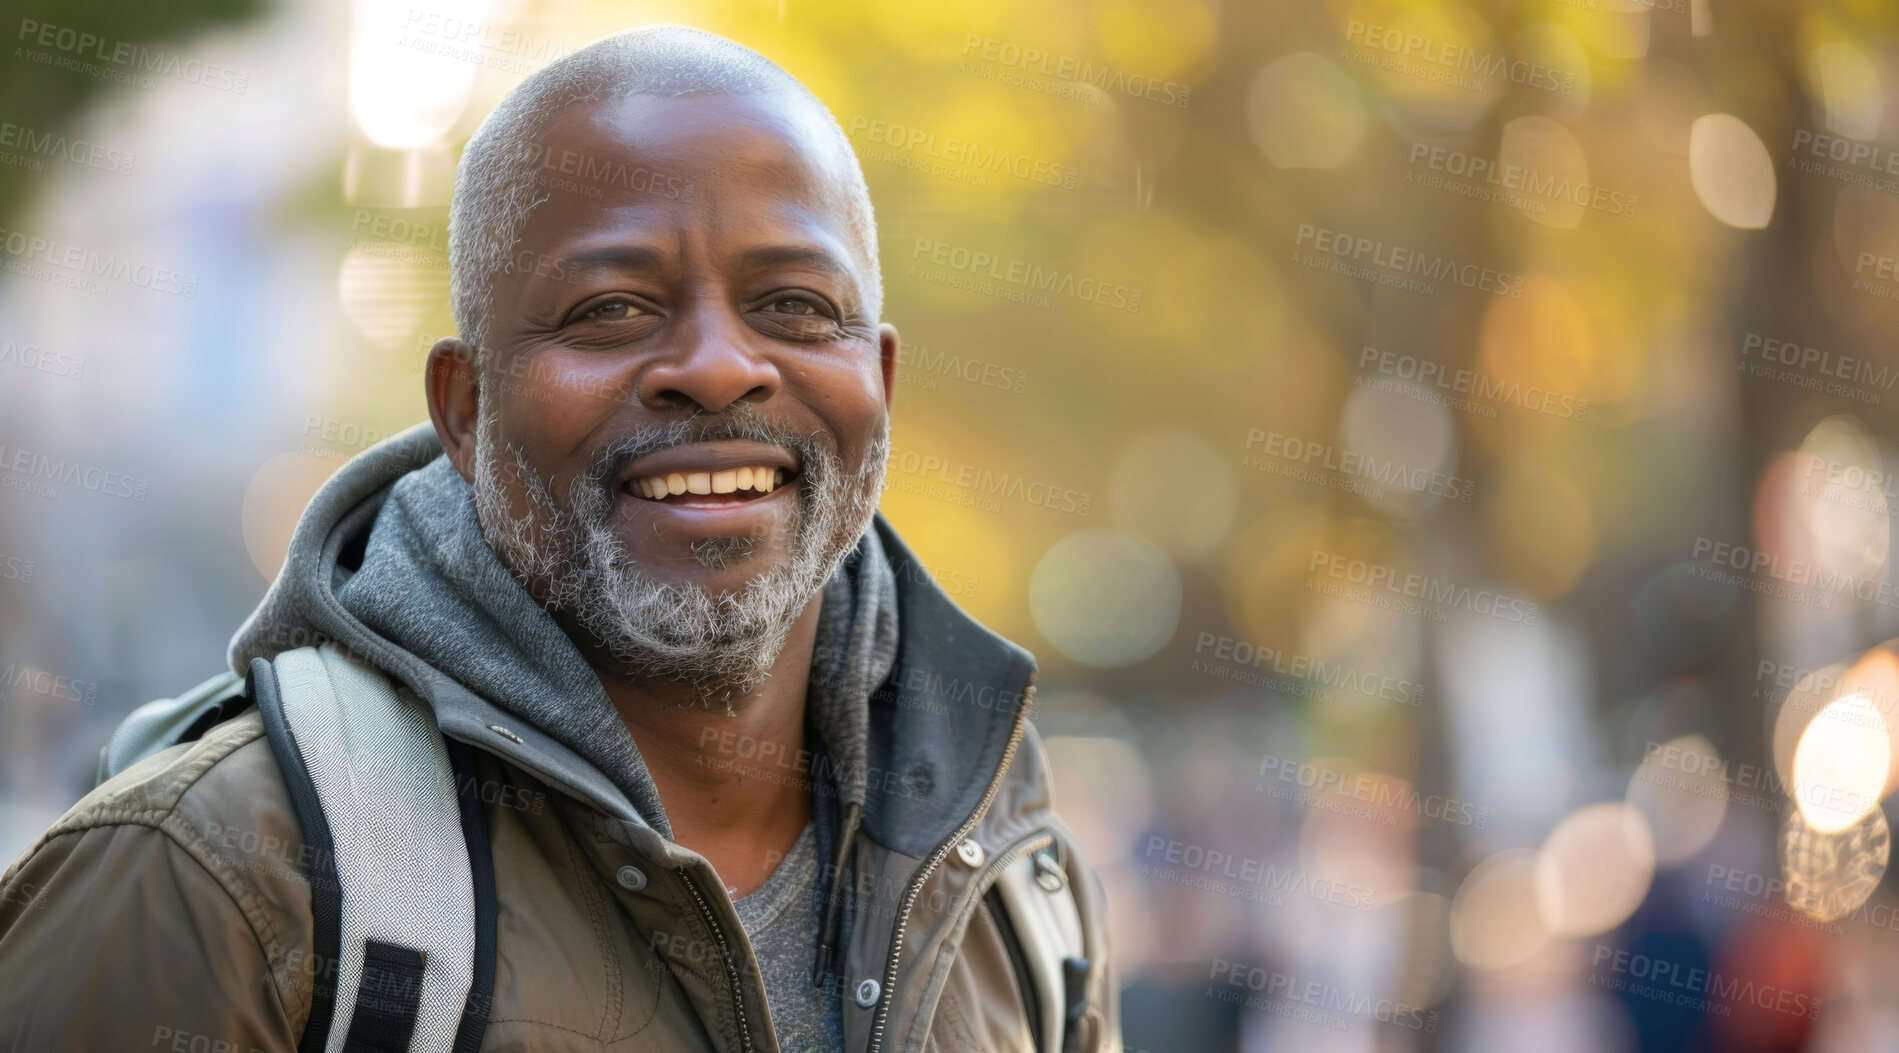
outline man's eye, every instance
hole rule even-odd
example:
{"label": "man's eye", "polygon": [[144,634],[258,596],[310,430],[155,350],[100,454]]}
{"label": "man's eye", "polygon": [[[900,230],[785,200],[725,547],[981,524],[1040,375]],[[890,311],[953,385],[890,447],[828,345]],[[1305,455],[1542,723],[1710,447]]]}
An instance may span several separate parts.
{"label": "man's eye", "polygon": [[817,307],[808,301],[795,298],[787,298],[773,302],[770,306],[772,310],[781,313],[804,316],[814,316],[820,313]]}
{"label": "man's eye", "polygon": [[596,306],[580,314],[581,320],[598,321],[623,320],[643,313],[639,307],[625,300],[612,300]]}

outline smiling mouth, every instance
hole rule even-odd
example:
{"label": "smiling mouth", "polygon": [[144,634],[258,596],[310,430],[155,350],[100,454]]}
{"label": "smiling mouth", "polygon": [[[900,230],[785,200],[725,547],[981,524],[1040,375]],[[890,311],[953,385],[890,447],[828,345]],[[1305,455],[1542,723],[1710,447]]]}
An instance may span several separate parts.
{"label": "smiling mouth", "polygon": [[762,498],[797,478],[795,472],[767,465],[756,465],[713,471],[678,472],[632,479],[626,488],[636,496],[653,501],[680,505],[737,504]]}

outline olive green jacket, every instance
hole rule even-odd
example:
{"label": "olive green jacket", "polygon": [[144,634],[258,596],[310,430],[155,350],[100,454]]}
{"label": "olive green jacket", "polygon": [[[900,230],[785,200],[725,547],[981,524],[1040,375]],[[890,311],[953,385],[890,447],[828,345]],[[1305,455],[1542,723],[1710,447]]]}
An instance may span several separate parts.
{"label": "olive green jacket", "polygon": [[[617,722],[599,684],[562,633],[493,560],[426,422],[353,459],[322,488],[300,522],[283,572],[233,648],[233,667],[311,644],[332,643],[426,701],[443,735],[472,747],[496,881],[495,974],[481,1050],[663,1050],[773,1053],[778,1048],[758,967],[724,886],[707,861],[669,838],[663,815],[638,804],[648,790],[583,759],[585,740],[548,731],[571,713]],[[823,938],[837,948],[829,979],[841,990],[846,1050],[1093,1053],[1120,1048],[1117,1000],[1101,884],[1052,810],[1046,761],[1031,722],[1033,659],[959,610],[880,515],[873,528],[895,574],[900,640],[855,739],[851,796],[817,801],[835,836],[822,860],[839,908]],[[335,987],[334,965],[315,954],[310,849],[255,708],[128,768],[79,801],[0,877],[0,1050],[167,1050],[224,1053],[297,1049],[321,976]],[[624,725],[600,722],[587,734],[624,736]],[[399,825],[405,801],[391,800],[386,821]],[[553,706],[536,721],[520,716],[533,704]],[[811,776],[794,764],[783,778]]]}
{"label": "olive green jacket", "polygon": [[[174,1049],[214,1053],[292,1050],[302,1032],[317,971],[306,848],[287,792],[254,708],[191,744],[148,758],[80,800],[0,880],[0,1047],[21,1051]],[[777,1050],[756,965],[725,890],[702,857],[535,777],[501,751],[483,752],[478,765],[494,857],[498,904],[496,988],[482,1050],[597,1050]],[[1091,964],[1084,1007],[1065,1049],[1091,1051],[1120,1048],[1101,890],[1049,806],[1047,778],[1038,742],[1024,721],[989,780],[984,802],[924,856],[908,855],[859,836],[857,902],[842,972],[848,1050],[1030,1051],[1028,1008],[1036,984],[1018,974],[988,891],[1013,867],[1054,904],[1072,894]],[[1061,859],[1060,873],[1034,874],[1034,854],[1046,848]],[[883,988],[867,1007],[857,998],[866,980]],[[1014,940],[1033,943],[1024,926],[1011,926]],[[1045,1021],[1063,1007],[1038,1004]]]}

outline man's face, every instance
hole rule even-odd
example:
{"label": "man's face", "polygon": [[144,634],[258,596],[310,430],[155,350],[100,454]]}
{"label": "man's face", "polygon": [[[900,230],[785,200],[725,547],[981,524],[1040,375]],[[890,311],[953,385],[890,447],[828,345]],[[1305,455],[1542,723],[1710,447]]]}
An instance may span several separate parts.
{"label": "man's face", "polygon": [[483,530],[502,557],[570,628],[584,629],[623,673],[692,679],[712,688],[747,690],[763,678],[789,627],[865,527],[876,506],[887,448],[887,394],[896,333],[867,315],[865,266],[849,228],[844,183],[835,163],[802,144],[823,143],[809,113],[777,95],[701,95],[667,99],[647,96],[576,104],[558,113],[538,138],[543,202],[531,214],[491,303],[472,459],[464,450],[456,463],[474,481]]}

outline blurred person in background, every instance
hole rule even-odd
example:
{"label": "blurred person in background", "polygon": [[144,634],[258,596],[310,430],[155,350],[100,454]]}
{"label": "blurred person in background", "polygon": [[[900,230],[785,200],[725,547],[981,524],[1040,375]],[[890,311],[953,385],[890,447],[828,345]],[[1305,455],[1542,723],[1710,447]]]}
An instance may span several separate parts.
{"label": "blurred person in background", "polygon": [[[460,335],[437,342],[424,375],[431,420],[354,458],[314,496],[272,590],[231,644],[231,668],[253,671],[311,644],[424,700],[442,732],[471,754],[498,907],[490,996],[474,986],[454,1028],[455,1049],[1119,1049],[1119,1021],[1100,884],[1054,812],[1031,709],[1035,666],[1030,654],[975,622],[948,598],[877,509],[900,339],[882,312],[875,224],[862,172],[837,122],[808,89],[761,55],[701,30],[654,26],[610,36],[557,60],[514,89],[466,147],[451,207],[451,290]],[[0,1043],[11,1049],[315,1048],[366,1011],[363,993],[340,989],[311,901],[324,855],[309,844],[258,707],[252,706],[110,780],[69,810],[5,875],[0,907]],[[399,838],[415,802],[393,799],[367,821]],[[413,1048],[449,1048],[443,1033],[422,1028]]]}

